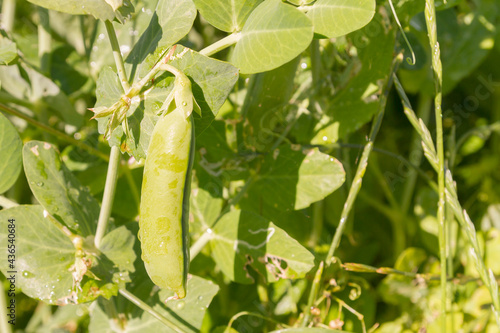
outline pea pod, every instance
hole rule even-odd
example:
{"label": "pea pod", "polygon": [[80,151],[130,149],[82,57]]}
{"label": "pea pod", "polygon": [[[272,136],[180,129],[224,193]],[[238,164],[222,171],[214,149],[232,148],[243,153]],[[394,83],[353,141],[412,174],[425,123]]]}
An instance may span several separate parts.
{"label": "pea pod", "polygon": [[[191,110],[187,110],[183,100],[176,100],[177,108],[160,118],[153,131],[150,142],[145,163],[141,199],[141,212],[139,236],[141,241],[142,257],[148,274],[153,282],[161,288],[167,288],[175,292],[178,298],[183,298],[186,294],[186,280],[189,266],[188,229],[190,182],[192,164],[194,153],[194,131],[192,123],[192,101]],[[174,90],[183,89],[182,95],[187,96],[192,100],[191,86],[186,87],[190,93],[183,87],[176,84]]]}

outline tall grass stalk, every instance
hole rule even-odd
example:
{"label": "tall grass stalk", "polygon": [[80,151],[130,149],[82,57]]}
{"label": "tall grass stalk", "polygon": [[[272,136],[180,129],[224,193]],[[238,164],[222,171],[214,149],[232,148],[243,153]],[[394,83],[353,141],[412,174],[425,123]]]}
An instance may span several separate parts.
{"label": "tall grass stalk", "polygon": [[432,56],[432,66],[434,75],[435,89],[435,116],[436,128],[437,160],[438,186],[439,201],[438,199],[438,211],[437,215],[439,230],[439,245],[441,273],[441,331],[446,333],[447,329],[446,320],[448,299],[447,284],[447,246],[445,208],[446,203],[445,192],[444,146],[442,119],[442,65],[440,57],[440,47],[437,38],[437,26],[435,5],[434,0],[426,0],[425,7],[425,15],[426,23]]}
{"label": "tall grass stalk", "polygon": [[[486,267],[481,249],[477,237],[475,228],[467,213],[462,207],[458,199],[455,183],[449,170],[447,170],[445,176],[445,193],[447,202],[454,214],[462,229],[466,235],[471,246],[470,253],[482,281],[489,291],[492,299],[492,310],[500,330],[500,300],[498,290],[498,283],[492,271]],[[429,131],[420,119],[418,119],[413,110],[404,90],[396,76],[395,76],[394,81],[396,89],[401,98],[405,114],[421,138],[424,152],[426,157],[437,172],[437,166],[435,162],[437,158],[436,152],[433,148],[434,144],[431,137],[428,135]]]}

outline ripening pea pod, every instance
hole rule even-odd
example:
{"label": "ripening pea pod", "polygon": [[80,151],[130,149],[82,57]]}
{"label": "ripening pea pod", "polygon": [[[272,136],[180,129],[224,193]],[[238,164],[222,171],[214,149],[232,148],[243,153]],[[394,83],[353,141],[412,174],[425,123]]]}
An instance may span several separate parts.
{"label": "ripening pea pod", "polygon": [[[192,119],[192,113],[195,102],[193,96],[189,79],[182,73],[177,73],[172,93],[167,99],[162,108],[165,112],[158,121],[152,133],[145,163],[141,197],[141,209],[139,237],[141,242],[142,256],[148,274],[153,282],[161,288],[167,288],[175,292],[178,298],[184,298],[186,294],[186,283],[189,264],[189,249],[188,245],[189,235],[188,217],[191,171],[194,155],[194,131]],[[170,104],[175,99],[175,108],[169,112]]]}

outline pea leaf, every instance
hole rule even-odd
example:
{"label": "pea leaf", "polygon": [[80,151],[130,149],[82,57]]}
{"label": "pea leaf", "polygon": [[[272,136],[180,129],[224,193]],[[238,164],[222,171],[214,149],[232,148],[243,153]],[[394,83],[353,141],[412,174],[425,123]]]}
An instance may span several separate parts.
{"label": "pea leaf", "polygon": [[17,57],[17,47],[15,43],[6,37],[0,36],[0,65],[7,65],[14,61]]}
{"label": "pea leaf", "polygon": [[[386,29],[382,17],[377,14],[367,27],[356,32],[349,36],[358,50],[359,60],[361,63],[361,70],[335,95],[328,108],[327,113],[330,118],[329,124],[338,123],[338,137],[342,138],[347,134],[358,129],[364,124],[368,122],[379,108],[379,95],[383,83],[388,77],[390,71],[395,40],[395,29]],[[373,57],[375,53],[381,56]]]}
{"label": "pea leaf", "polygon": [[[218,291],[219,287],[212,282],[193,275],[188,279],[187,286],[187,295],[185,299],[177,300],[165,300],[174,294],[169,291],[162,290],[155,296],[151,304],[155,304],[153,308],[180,328],[183,332],[190,333],[196,333],[200,330],[205,313],[213,298]],[[172,332],[176,333],[145,311],[141,316],[131,318],[125,322],[124,332]],[[94,332],[109,332],[114,326],[114,319],[108,317],[100,301],[92,307],[90,319],[89,331]]]}
{"label": "pea leaf", "polygon": [[193,0],[197,8],[205,19],[213,26],[223,31],[230,32],[235,32],[240,31],[251,12],[263,0],[234,0],[229,2],[222,0]]}
{"label": "pea leaf", "polygon": [[314,327],[316,328],[294,328],[279,330],[272,331],[271,333],[349,333],[351,332],[340,330],[335,330],[323,328],[318,328]]}
{"label": "pea leaf", "polygon": [[193,188],[190,198],[190,214],[193,218],[193,223],[190,227],[192,230],[193,228],[201,231],[212,227],[221,211],[222,210],[223,200],[219,198],[213,198],[208,191],[200,188]]}
{"label": "pea leaf", "polygon": [[[57,300],[66,296],[71,292],[73,281],[71,272],[68,270],[75,261],[75,249],[72,243],[49,219],[44,217],[42,206],[29,206],[20,206],[0,211],[0,221],[5,227],[0,229],[0,252],[5,254],[5,259],[0,262],[0,269],[7,278],[15,274],[16,285],[27,295],[50,303],[57,303]],[[15,259],[11,266],[7,259],[7,245],[15,245]],[[7,227],[10,219],[14,219],[15,241],[11,243]]]}
{"label": "pea leaf", "polygon": [[307,15],[313,23],[315,33],[319,34],[328,38],[332,38],[342,36],[359,29],[363,27],[371,21],[375,13],[375,0],[317,0],[307,10]]}
{"label": "pea leaf", "polygon": [[22,163],[21,156],[22,158],[22,142],[17,131],[7,118],[2,114],[0,112],[0,156],[3,156],[0,160],[0,193],[6,192],[16,181],[21,171]]}
{"label": "pea leaf", "polygon": [[240,202],[243,207],[257,211],[261,211],[263,215],[270,218],[274,216],[273,213],[302,209],[308,207],[314,202],[321,200],[333,192],[342,185],[345,179],[345,173],[340,162],[328,155],[320,152],[317,148],[307,151],[298,147],[283,146],[268,154],[262,163],[261,170],[254,183],[250,185],[247,191],[248,196]]}
{"label": "pea leaf", "polygon": [[76,15],[80,15],[89,14],[94,16],[95,18],[103,20],[108,20],[112,21],[115,17],[115,13],[111,5],[110,5],[104,0],[28,0],[31,2],[42,7],[70,14]]}
{"label": "pea leaf", "polygon": [[300,56],[291,61],[275,69],[263,73],[259,73],[252,76],[248,85],[246,97],[241,111],[248,123],[245,127],[245,140],[247,144],[257,151],[269,151],[276,140],[275,128],[281,123],[285,122],[285,118],[289,111],[286,107],[288,104],[294,89],[296,73],[300,60]]}
{"label": "pea leaf", "polygon": [[120,270],[124,270],[134,272],[135,269],[133,264],[136,258],[136,255],[133,248],[134,247],[135,237],[124,225],[118,228],[113,230],[105,235],[100,246],[99,250],[106,255],[107,258],[112,261],[115,266]]}
{"label": "pea leaf", "polygon": [[[195,132],[197,136],[210,125],[238,79],[238,70],[230,64],[204,56],[190,49],[178,46],[176,50],[175,57],[170,64],[185,73],[192,81],[193,93],[202,111],[202,117],[195,115]],[[139,98],[133,99],[129,112],[128,121],[131,136],[127,139],[127,146],[133,156],[137,159],[144,158],[149,144],[150,137],[158,118],[157,113],[173,87],[173,76],[167,73],[156,77],[153,88]],[[123,94],[116,75],[112,70],[108,69],[100,75],[97,84],[97,98],[96,107],[103,106],[110,106]],[[139,75],[143,77],[164,54],[167,48],[161,48],[156,50],[154,54],[148,57],[140,69]],[[113,132],[110,144],[121,144],[123,129],[119,127]],[[105,117],[98,120],[100,133],[104,133],[106,128],[109,117]]]}
{"label": "pea leaf", "polygon": [[23,154],[24,169],[32,192],[35,197],[38,201],[56,220],[81,234],[85,236],[93,235],[99,214],[99,204],[91,195],[86,187],[82,186],[77,179],[60,160],[59,154],[54,146],[46,142],[34,141],[30,141],[24,145]]}
{"label": "pea leaf", "polygon": [[222,217],[213,229],[214,236],[210,243],[212,248],[212,255],[217,264],[226,276],[234,282],[252,284],[254,280],[249,273],[247,266],[251,266],[270,282],[274,282],[281,278],[301,278],[314,266],[314,256],[298,242],[292,238],[283,230],[268,220],[251,212],[235,210]]}
{"label": "pea leaf", "polygon": [[158,48],[162,48],[171,46],[185,36],[190,31],[196,16],[196,8],[191,0],[159,0],[148,27],[132,50],[125,62],[132,64],[132,68],[129,72],[131,77],[135,77],[137,66],[145,60],[147,55],[152,53]]}
{"label": "pea leaf", "polygon": [[31,67],[25,64],[17,65],[10,66],[0,67],[0,81],[5,82],[1,89],[5,89],[9,94],[23,102],[28,101],[34,104],[39,104],[40,107],[45,107],[67,123],[78,128],[82,126],[83,122],[83,117],[77,112],[69,99],[61,90],[57,84]]}
{"label": "pea leaf", "polygon": [[240,68],[241,73],[248,74],[267,71],[278,67],[292,60],[308,47],[313,37],[313,27],[311,22],[306,15],[301,12],[291,5],[283,3],[277,0],[265,0],[249,16],[240,34],[240,38],[235,47],[231,60],[234,65]]}

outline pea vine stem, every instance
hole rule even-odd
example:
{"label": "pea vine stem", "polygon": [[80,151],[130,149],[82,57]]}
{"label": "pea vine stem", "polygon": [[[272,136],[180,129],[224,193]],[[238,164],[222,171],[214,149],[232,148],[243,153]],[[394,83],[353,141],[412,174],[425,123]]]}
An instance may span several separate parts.
{"label": "pea vine stem", "polygon": [[4,0],[2,6],[2,27],[6,32],[10,32],[12,29],[14,25],[15,14],[16,6],[16,0]]}
{"label": "pea vine stem", "polygon": [[447,291],[447,244],[446,231],[445,206],[446,202],[445,185],[444,147],[442,119],[442,84],[443,80],[442,69],[442,65],[440,55],[440,47],[437,38],[437,26],[435,5],[434,0],[426,0],[425,7],[425,18],[432,55],[432,66],[434,75],[435,89],[435,96],[434,101],[435,111],[436,133],[438,186],[438,192],[439,196],[437,218],[438,218],[439,234],[440,263],[441,269],[441,331],[446,333],[447,329],[446,321],[448,292]]}
{"label": "pea vine stem", "polygon": [[[363,150],[351,188],[349,190],[348,196],[343,208],[339,224],[335,233],[326,258],[327,265],[330,265],[334,260],[334,254],[340,243],[341,237],[346,227],[349,216],[362,185],[362,181],[368,164],[369,157],[373,149],[373,145],[381,125],[385,112],[385,108],[388,94],[393,83],[393,75],[391,74],[387,80],[380,97],[379,110],[373,123],[368,141]],[[391,73],[395,72],[399,64],[402,60],[402,54],[398,54],[394,59],[392,64]]]}
{"label": "pea vine stem", "polygon": [[81,141],[77,140],[70,136],[53,128],[34,119],[26,115],[19,111],[1,103],[0,104],[0,110],[8,114],[10,114],[24,120],[28,123],[36,127],[53,135],[58,138],[76,146],[89,152],[93,154],[106,161],[109,161],[109,157],[102,152],[88,145]]}
{"label": "pea vine stem", "polygon": [[[118,175],[118,171],[121,154],[119,146],[112,146],[111,149],[103,197],[94,243],[97,249],[99,247],[106,231],[112,208],[114,199]],[[130,90],[130,85],[127,79],[123,58],[121,54],[120,48],[112,22],[108,21],[105,21],[105,25],[113,52],[114,59],[116,64],[118,75],[124,91],[126,92]]]}
{"label": "pea vine stem", "polygon": [[119,289],[119,293],[128,300],[140,308],[154,317],[174,331],[180,333],[184,333],[186,332],[175,324],[148,305],[130,292],[124,289]]}
{"label": "pea vine stem", "polygon": [[217,53],[226,48],[236,43],[237,43],[241,36],[241,34],[239,33],[233,33],[229,35],[216,42],[201,50],[199,53],[205,56],[210,56]]}

